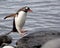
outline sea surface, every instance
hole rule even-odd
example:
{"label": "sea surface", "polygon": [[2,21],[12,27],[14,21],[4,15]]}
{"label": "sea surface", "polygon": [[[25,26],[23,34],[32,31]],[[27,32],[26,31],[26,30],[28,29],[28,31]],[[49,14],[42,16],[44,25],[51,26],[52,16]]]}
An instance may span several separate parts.
{"label": "sea surface", "polygon": [[[27,19],[23,28],[27,30],[28,30],[28,35],[31,31],[31,33],[35,32],[39,30],[44,30],[42,29],[47,30],[51,30],[60,31],[60,0],[0,0],[0,35],[10,32],[12,30],[13,18],[9,18],[5,20],[4,21],[4,17],[10,14],[18,12],[16,11],[18,10],[22,7],[27,6],[31,8],[33,12],[32,13],[28,13],[27,18]],[[17,33],[12,33],[9,35],[13,37],[14,40],[15,38],[15,42],[13,39],[14,43],[13,41],[12,45],[15,45],[16,40],[20,38],[20,35]]]}

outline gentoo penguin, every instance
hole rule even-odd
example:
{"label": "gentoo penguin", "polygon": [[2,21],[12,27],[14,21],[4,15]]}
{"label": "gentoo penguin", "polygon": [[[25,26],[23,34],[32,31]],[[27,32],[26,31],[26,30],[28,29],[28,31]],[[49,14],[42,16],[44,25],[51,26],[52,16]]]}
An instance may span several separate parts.
{"label": "gentoo penguin", "polygon": [[24,24],[26,19],[27,13],[28,12],[32,12],[32,11],[29,7],[25,6],[26,7],[23,7],[16,12],[18,13],[12,14],[10,15],[5,17],[4,19],[5,19],[9,17],[14,17],[15,19],[15,25],[17,30],[20,34],[25,32],[27,31],[23,29]]}

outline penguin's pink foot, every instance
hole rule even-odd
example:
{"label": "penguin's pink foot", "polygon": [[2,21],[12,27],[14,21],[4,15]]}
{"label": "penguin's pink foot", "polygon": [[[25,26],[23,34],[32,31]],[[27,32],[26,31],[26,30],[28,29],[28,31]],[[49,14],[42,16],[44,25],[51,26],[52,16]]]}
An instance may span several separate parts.
{"label": "penguin's pink foot", "polygon": [[23,37],[25,36],[25,33],[22,33],[20,34],[22,38]]}
{"label": "penguin's pink foot", "polygon": [[23,33],[27,32],[27,30],[22,29],[20,30],[22,34]]}

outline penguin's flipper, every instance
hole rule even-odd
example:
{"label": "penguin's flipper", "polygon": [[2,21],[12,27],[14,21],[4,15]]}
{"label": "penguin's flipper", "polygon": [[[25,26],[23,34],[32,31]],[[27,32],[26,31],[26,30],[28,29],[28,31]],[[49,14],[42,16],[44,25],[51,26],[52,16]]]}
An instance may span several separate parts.
{"label": "penguin's flipper", "polygon": [[4,19],[11,17],[15,17],[16,16],[16,12],[15,14],[11,14],[5,17]]}

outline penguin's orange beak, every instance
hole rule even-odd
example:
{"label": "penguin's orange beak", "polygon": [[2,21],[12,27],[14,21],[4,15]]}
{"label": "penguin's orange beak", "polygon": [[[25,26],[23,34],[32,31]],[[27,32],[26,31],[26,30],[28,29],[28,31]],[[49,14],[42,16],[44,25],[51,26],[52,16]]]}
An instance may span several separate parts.
{"label": "penguin's orange beak", "polygon": [[30,10],[27,11],[32,12],[31,8]]}

